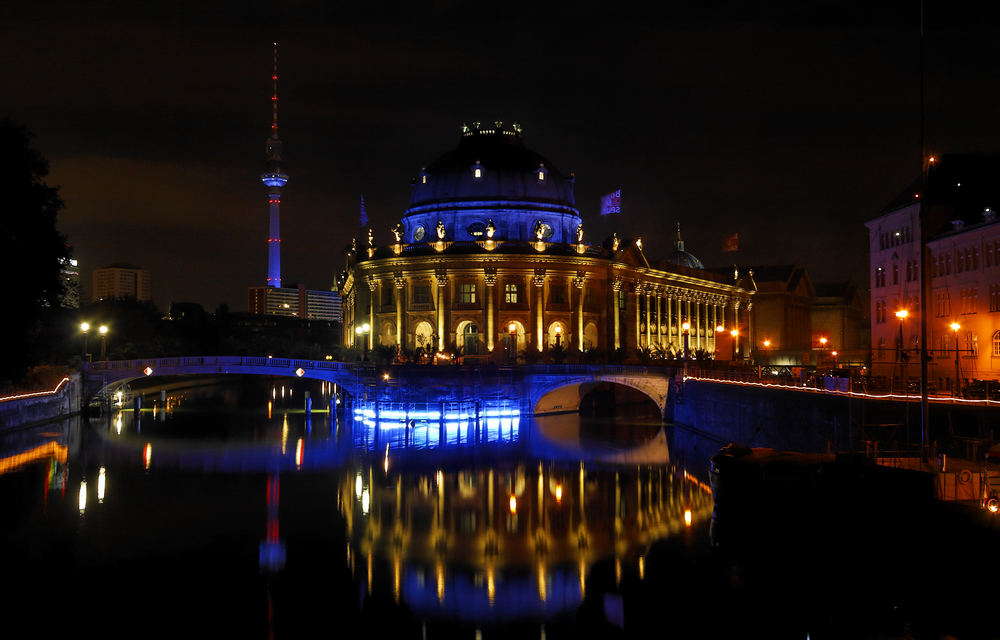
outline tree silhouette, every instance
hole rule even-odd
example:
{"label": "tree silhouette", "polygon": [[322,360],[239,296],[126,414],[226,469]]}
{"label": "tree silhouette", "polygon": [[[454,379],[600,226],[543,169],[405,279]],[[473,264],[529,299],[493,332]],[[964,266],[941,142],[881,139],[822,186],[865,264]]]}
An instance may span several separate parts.
{"label": "tree silhouette", "polygon": [[7,119],[0,120],[0,191],[4,199],[4,210],[0,218],[0,263],[5,280],[3,324],[7,339],[4,358],[0,358],[0,380],[17,380],[34,360],[35,348],[39,343],[43,317],[47,309],[57,309],[62,288],[60,275],[60,261],[69,258],[70,252],[65,239],[56,229],[56,217],[64,206],[57,189],[46,184],[44,180],[49,170],[48,162],[38,151],[30,147],[31,135],[26,128]]}

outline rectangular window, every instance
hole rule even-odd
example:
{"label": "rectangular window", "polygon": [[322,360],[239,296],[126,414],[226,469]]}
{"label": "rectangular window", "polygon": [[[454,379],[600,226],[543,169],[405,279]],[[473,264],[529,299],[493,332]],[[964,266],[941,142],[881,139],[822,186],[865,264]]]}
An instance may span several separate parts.
{"label": "rectangular window", "polygon": [[550,288],[550,303],[558,305],[559,304],[566,304],[566,289],[565,285],[552,285]]}
{"label": "rectangular window", "polygon": [[416,304],[429,304],[431,301],[430,285],[416,285],[413,290],[413,302]]}
{"label": "rectangular window", "polygon": [[520,301],[520,286],[517,284],[511,284],[509,283],[505,285],[505,303],[510,304],[518,304]]}
{"label": "rectangular window", "polygon": [[476,287],[475,283],[462,283],[460,286],[459,299],[461,304],[476,304]]}

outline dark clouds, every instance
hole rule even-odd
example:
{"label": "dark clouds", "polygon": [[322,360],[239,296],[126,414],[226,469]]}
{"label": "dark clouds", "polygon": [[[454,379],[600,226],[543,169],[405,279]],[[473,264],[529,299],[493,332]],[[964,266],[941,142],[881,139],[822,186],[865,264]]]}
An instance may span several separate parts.
{"label": "dark clouds", "polygon": [[[404,211],[411,177],[437,155],[455,146],[461,120],[518,120],[525,126],[527,144],[577,176],[577,196],[592,242],[614,227],[595,216],[599,195],[623,186],[627,212],[613,222],[620,233],[640,233],[653,253],[668,251],[674,221],[681,222],[688,248],[712,266],[734,258],[719,251],[723,235],[741,233],[740,263],[800,262],[819,280],[865,279],[867,242],[863,223],[911,180],[919,165],[916,4],[844,5],[840,3],[718,3],[685,8],[664,4],[650,13],[609,3],[582,3],[569,10],[515,3],[487,11],[484,3],[381,3],[346,9],[326,3],[248,3],[236,12],[208,3],[136,7],[124,3],[45,5],[6,10],[0,57],[11,92],[3,107],[37,134],[36,144],[52,161],[51,183],[61,184],[68,209],[60,223],[86,268],[114,261],[131,261],[152,268],[156,301],[187,300],[244,308],[246,287],[264,280],[267,195],[257,180],[268,130],[270,41],[281,42],[281,132],[291,177],[282,207],[283,277],[324,288],[342,264],[341,248],[356,230],[358,196],[364,192],[379,237]],[[928,5],[927,145],[935,151],[997,151],[999,138],[995,15],[969,12],[970,4]]]}

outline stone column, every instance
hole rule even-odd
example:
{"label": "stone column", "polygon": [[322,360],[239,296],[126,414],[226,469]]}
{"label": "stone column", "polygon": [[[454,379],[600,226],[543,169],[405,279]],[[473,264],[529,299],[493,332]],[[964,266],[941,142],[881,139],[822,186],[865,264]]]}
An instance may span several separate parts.
{"label": "stone column", "polygon": [[615,350],[621,348],[620,333],[620,320],[619,297],[622,286],[622,280],[617,278],[612,282],[613,310],[613,322],[614,340],[613,344]]}
{"label": "stone column", "polygon": [[494,311],[494,301],[495,287],[497,280],[496,268],[487,268],[485,271],[484,280],[486,287],[486,319],[487,341],[487,348],[489,352],[493,352],[495,346]]}
{"label": "stone column", "polygon": [[660,331],[660,327],[663,326],[663,315],[661,315],[663,311],[663,295],[659,288],[656,291],[656,345],[663,351],[663,333]]}
{"label": "stone column", "polygon": [[544,293],[545,269],[535,269],[535,273],[533,279],[533,283],[537,290],[537,296],[536,329],[537,327],[536,339],[537,349],[539,352],[543,351],[544,345]]}
{"label": "stone column", "polygon": [[695,320],[696,342],[698,348],[703,348],[703,340],[702,317],[702,303],[700,299],[695,302],[696,307]]}
{"label": "stone column", "polygon": [[585,272],[582,270],[578,270],[576,276],[573,281],[574,287],[577,291],[578,298],[577,303],[577,332],[578,338],[577,342],[579,351],[584,352],[584,302],[585,292],[584,288],[585,280]]}
{"label": "stone column", "polygon": [[678,290],[676,301],[677,307],[676,332],[678,340],[677,345],[679,350],[683,348],[682,328],[684,312],[684,303],[681,292]]}
{"label": "stone column", "polygon": [[641,295],[642,287],[641,283],[636,283],[635,288],[635,330],[636,349],[641,349],[641,332],[640,328],[641,324],[640,320],[641,300]]}
{"label": "stone column", "polygon": [[404,293],[404,285],[405,281],[402,272],[395,272],[394,279],[396,298],[396,343],[399,351],[401,352],[403,348],[403,337],[405,336],[404,325],[403,303]]}
{"label": "stone column", "polygon": [[666,313],[667,341],[668,344],[672,342],[673,323],[672,318],[673,307],[672,294],[671,290],[668,288],[665,300]]}
{"label": "stone column", "polygon": [[438,344],[437,349],[441,352],[445,347],[445,317],[448,277],[445,269],[440,269],[436,271],[436,295]]}
{"label": "stone column", "polygon": [[651,293],[648,287],[645,291],[646,321],[646,346],[647,348],[651,347],[651,338],[652,334],[651,321],[652,316],[651,313]]}
{"label": "stone column", "polygon": [[370,291],[369,300],[369,317],[368,322],[370,329],[366,337],[367,345],[369,350],[373,350],[374,346],[374,337],[379,329],[375,326],[374,317],[375,301],[378,284],[372,276],[369,276],[368,283]]}

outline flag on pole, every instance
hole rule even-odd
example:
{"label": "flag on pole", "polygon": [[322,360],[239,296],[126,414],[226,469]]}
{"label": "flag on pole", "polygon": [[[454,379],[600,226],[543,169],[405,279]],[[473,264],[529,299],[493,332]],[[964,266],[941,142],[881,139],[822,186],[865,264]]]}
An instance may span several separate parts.
{"label": "flag on pole", "polygon": [[734,252],[738,251],[738,246],[739,242],[738,233],[735,233],[730,236],[726,237],[723,241],[723,245],[722,252]]}
{"label": "flag on pole", "polygon": [[621,214],[621,188],[611,193],[602,196],[601,200],[600,215],[617,214]]}

